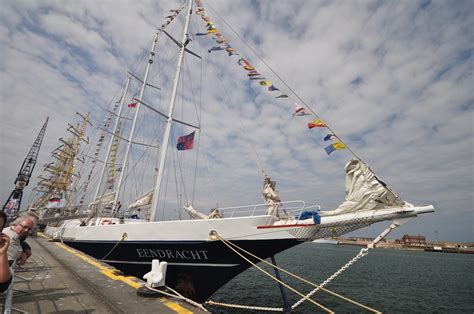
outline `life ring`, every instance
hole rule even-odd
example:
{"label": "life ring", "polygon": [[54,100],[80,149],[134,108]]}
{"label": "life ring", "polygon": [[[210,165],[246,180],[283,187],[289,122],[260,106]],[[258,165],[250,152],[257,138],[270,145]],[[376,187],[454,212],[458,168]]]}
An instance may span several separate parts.
{"label": "life ring", "polygon": [[101,221],[101,225],[110,225],[112,222],[113,221],[109,219],[105,219]]}

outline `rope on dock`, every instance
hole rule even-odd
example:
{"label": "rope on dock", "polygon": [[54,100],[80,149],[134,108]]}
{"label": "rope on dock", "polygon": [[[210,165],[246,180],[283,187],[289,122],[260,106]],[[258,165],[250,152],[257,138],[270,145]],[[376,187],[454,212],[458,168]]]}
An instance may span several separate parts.
{"label": "rope on dock", "polygon": [[209,312],[203,305],[190,299],[185,297],[175,290],[170,287],[166,286],[164,287],[169,290],[173,292],[174,294],[169,293],[161,290],[155,289],[147,285],[143,286],[145,287],[152,291],[171,297],[179,299],[201,309],[206,312]]}
{"label": "rope on dock", "polygon": [[217,302],[210,300],[205,302],[207,303],[206,304],[211,306],[231,308],[249,310],[262,311],[277,312],[283,312],[283,308],[264,307],[254,306],[241,305]]}

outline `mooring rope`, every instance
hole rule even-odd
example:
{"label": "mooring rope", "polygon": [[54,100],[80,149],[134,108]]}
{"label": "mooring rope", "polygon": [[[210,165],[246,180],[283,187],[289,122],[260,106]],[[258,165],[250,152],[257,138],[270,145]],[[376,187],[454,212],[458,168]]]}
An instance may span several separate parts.
{"label": "mooring rope", "polygon": [[[372,312],[377,313],[382,313],[379,311],[374,309],[355,301],[324,288],[326,285],[355,263],[358,260],[368,254],[368,248],[363,248],[357,255],[337,271],[322,283],[318,286],[315,284],[316,288],[306,295],[310,297],[315,294],[318,290],[322,290],[334,295],[351,303],[366,309]],[[304,302],[304,299],[301,299],[292,305],[292,309],[294,309]],[[303,281],[307,282],[306,280]]]}
{"label": "mooring rope", "polygon": [[185,297],[175,290],[168,286],[164,286],[168,289],[174,293],[174,294],[169,293],[161,290],[155,289],[147,285],[143,286],[147,288],[150,290],[167,296],[176,298],[184,301],[189,303],[190,304],[203,310],[206,312],[209,312],[203,305],[190,299]]}
{"label": "mooring rope", "polygon": [[[323,287],[326,285],[351,266],[359,259],[368,254],[368,248],[364,248],[352,259],[321,284],[317,285],[307,280],[284,269],[266,261],[231,242],[223,238],[216,234],[216,237],[237,254],[266,274],[276,281],[281,283],[281,281],[271,275],[246,258],[233,248],[236,248],[248,255],[253,257],[260,261],[265,263],[291,276],[317,288],[306,295],[300,295],[303,297],[291,306],[291,310],[295,309],[306,300],[313,301],[309,298],[319,290],[326,292],[362,308],[375,313],[381,313],[381,312],[351,299],[334,292]],[[283,308],[262,307],[220,303],[221,302],[208,301],[207,304],[212,305],[243,309],[248,309],[264,311],[283,311]],[[286,285],[287,284],[282,283],[286,287],[293,291],[296,291]]]}
{"label": "mooring rope", "polygon": [[109,249],[109,252],[100,260],[105,260],[105,258],[109,256],[115,249],[119,244],[128,238],[128,237],[127,233],[123,233],[121,238],[119,242],[118,241],[110,251]]}
{"label": "mooring rope", "polygon": [[[261,268],[249,259],[240,253],[235,249],[234,250],[233,246],[228,244],[228,241],[221,237],[216,233],[217,238],[220,240],[233,251],[242,258],[268,276],[279,283],[284,286],[288,289],[294,292],[299,295],[306,300],[307,300],[317,306],[329,313],[334,313],[333,311],[329,309],[315,301],[306,297],[306,296],[277,278]],[[280,311],[280,309],[277,309],[277,311]],[[282,309],[281,309],[282,312],[284,310]]]}
{"label": "mooring rope", "polygon": [[250,310],[260,311],[279,312],[283,312],[283,308],[263,307],[255,306],[251,306],[235,304],[231,304],[227,303],[217,302],[210,300],[205,302],[207,303],[206,304],[211,306],[224,307],[239,309]]}
{"label": "mooring rope", "polygon": [[[355,305],[359,306],[375,313],[380,313],[380,311],[375,310],[356,301],[351,299],[332,291],[323,287],[334,279],[345,270],[353,264],[359,259],[364,256],[368,254],[368,248],[363,248],[352,260],[347,263],[322,283],[323,284],[318,285],[307,280],[282,268],[267,261],[239,247],[235,244],[225,239],[221,238],[222,240],[235,247],[247,254],[270,266],[275,268],[299,280],[315,287],[316,288],[305,296],[310,297],[319,290],[324,291],[332,295],[342,299]],[[293,309],[297,308],[298,306],[306,300],[306,298],[302,298],[291,307]]]}

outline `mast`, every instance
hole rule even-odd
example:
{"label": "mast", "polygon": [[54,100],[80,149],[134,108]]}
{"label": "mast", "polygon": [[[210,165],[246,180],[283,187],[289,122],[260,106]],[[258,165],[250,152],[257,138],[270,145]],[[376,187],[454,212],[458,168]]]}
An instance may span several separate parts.
{"label": "mast", "polygon": [[124,158],[122,164],[122,169],[116,189],[116,192],[114,200],[114,207],[118,202],[119,196],[124,174],[126,171],[129,154],[131,147],[132,141],[134,134],[137,120],[140,109],[143,96],[147,82],[148,74],[151,66],[153,62],[153,58],[155,54],[155,49],[158,38],[158,32],[154,36],[152,47],[150,52],[149,61],[146,68],[142,86],[139,97],[137,99],[137,104],[134,117],[133,119],[132,126],[129,136],[126,150]]}
{"label": "mast", "polygon": [[[76,181],[80,178],[80,174],[76,174],[76,162],[81,160],[76,157],[80,154],[80,149],[81,141],[83,141],[87,144],[89,144],[89,138],[86,139],[86,129],[88,124],[92,125],[90,122],[90,114],[89,112],[84,116],[78,112],[75,113],[83,119],[82,122],[75,127],[71,125],[67,130],[73,134],[72,141],[67,142],[71,147],[72,151],[75,155],[65,173],[70,173],[72,174],[69,180],[69,186],[65,185],[66,198],[66,209],[72,209],[72,192],[76,192],[74,185],[74,177],[76,177]],[[66,185],[67,181],[64,181]]]}
{"label": "mast", "polygon": [[161,147],[162,148],[160,160],[159,168],[155,185],[155,189],[153,193],[153,197],[151,205],[150,220],[154,222],[156,215],[159,193],[161,185],[164,169],[165,159],[167,151],[169,140],[172,123],[172,118],[177,92],[181,69],[183,61],[186,45],[187,33],[189,25],[190,18],[192,11],[192,0],[188,0],[188,9],[182,37],[179,55],[173,84],[173,88],[169,106],[169,110],[166,122],[164,138]]}
{"label": "mast", "polygon": [[[124,92],[122,98],[120,102],[119,109],[117,114],[117,118],[114,125],[113,135],[110,141],[108,148],[103,166],[101,172],[98,182],[98,185],[94,195],[93,202],[96,202],[101,187],[101,183],[105,173],[106,168],[108,164],[109,158],[113,143],[113,140],[119,126],[119,122],[122,112],[124,102],[126,94],[127,94],[129,86],[131,80],[131,76],[129,73],[128,76]],[[105,188],[104,191],[105,193]],[[103,192],[102,195],[104,194]]]}
{"label": "mast", "polygon": [[49,179],[39,176],[39,181],[37,185],[37,191],[45,193],[35,201],[33,205],[36,208],[44,206],[52,199],[63,199],[67,202],[64,207],[67,208],[71,205],[72,200],[71,196],[73,180],[74,176],[79,176],[75,173],[76,165],[76,158],[79,152],[81,141],[88,143],[88,139],[84,138],[87,125],[90,124],[89,119],[89,113],[84,116],[76,112],[82,118],[82,122],[74,126],[69,124],[67,131],[73,135],[67,139],[60,138],[59,141],[63,144],[52,151],[52,156],[57,161],[44,165],[44,171],[50,173]]}
{"label": "mast", "polygon": [[14,217],[20,209],[23,192],[24,188],[28,185],[33,171],[35,167],[37,159],[43,139],[45,132],[49,119],[49,117],[47,117],[37,137],[25,159],[21,167],[16,179],[14,183],[15,187],[14,189],[5,203],[2,208],[2,211],[5,211],[8,217]]}

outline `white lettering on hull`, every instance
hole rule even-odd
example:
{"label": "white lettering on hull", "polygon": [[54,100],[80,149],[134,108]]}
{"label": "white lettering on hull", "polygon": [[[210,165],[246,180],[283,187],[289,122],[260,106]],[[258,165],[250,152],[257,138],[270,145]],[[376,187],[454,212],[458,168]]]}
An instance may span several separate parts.
{"label": "white lettering on hull", "polygon": [[165,249],[167,250],[155,249],[136,249],[139,258],[159,258],[189,260],[208,260],[208,250],[173,250]]}

